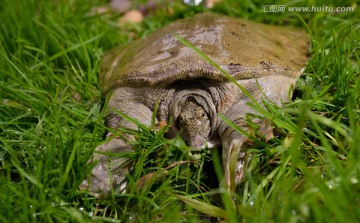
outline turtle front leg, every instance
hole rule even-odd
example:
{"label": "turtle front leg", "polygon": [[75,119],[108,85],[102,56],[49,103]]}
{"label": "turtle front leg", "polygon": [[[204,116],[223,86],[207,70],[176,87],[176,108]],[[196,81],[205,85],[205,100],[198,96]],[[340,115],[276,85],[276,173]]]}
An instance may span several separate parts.
{"label": "turtle front leg", "polygon": [[[91,161],[97,161],[96,165],[92,170],[91,175],[81,183],[79,187],[80,190],[88,190],[90,194],[97,198],[105,198],[110,196],[113,190],[116,193],[121,193],[125,191],[126,185],[126,176],[131,168],[129,159],[125,157],[114,157],[112,154],[128,152],[134,149],[127,143],[135,140],[132,135],[124,135],[120,138],[109,134],[106,136],[113,139],[102,144],[96,148],[93,157]],[[134,96],[132,91],[127,91],[127,89],[117,89],[112,95],[109,104],[109,108],[117,110],[130,117],[136,119],[141,123],[146,125],[150,125],[153,111],[145,105]],[[106,125],[114,129],[125,128],[138,129],[137,125],[121,118],[120,116],[113,112],[107,118]]]}
{"label": "turtle front leg", "polygon": [[[222,160],[224,172],[223,185],[225,188],[231,191],[235,191],[236,185],[240,182],[243,177],[244,173],[244,166],[246,165],[245,154],[246,151],[242,148],[245,141],[246,141],[247,137],[233,129],[229,126],[225,127],[225,128],[223,133],[219,133],[222,139]],[[240,127],[244,129],[246,128],[246,124],[245,119],[240,119],[242,123],[237,123],[232,121]],[[226,123],[221,123],[224,125]]]}
{"label": "turtle front leg", "polygon": [[[224,177],[223,181],[224,187],[230,191],[235,191],[236,185],[240,183],[243,178],[245,174],[246,166],[251,160],[251,155],[246,156],[246,149],[244,145],[248,138],[239,132],[229,126],[222,120],[219,127],[219,134],[221,138],[222,142],[222,158],[224,173]],[[246,120],[246,113],[256,113],[246,105],[246,101],[240,101],[232,107],[229,111],[225,116],[236,125],[245,131],[248,131],[248,126]],[[269,120],[255,119],[253,122],[260,125],[260,133],[264,135],[267,139],[272,137],[272,126]]]}
{"label": "turtle front leg", "polygon": [[[126,186],[126,175],[129,171],[128,159],[123,157],[112,158],[104,153],[118,153],[127,152],[132,150],[131,146],[126,143],[123,139],[118,138],[114,138],[109,141],[102,144],[95,149],[92,159],[88,162],[97,162],[96,166],[92,170],[89,176],[80,184],[79,189],[82,190],[86,190],[96,198],[104,198],[110,196],[112,192],[112,190],[116,193],[120,193],[124,191]],[[107,137],[112,137],[109,133]]]}

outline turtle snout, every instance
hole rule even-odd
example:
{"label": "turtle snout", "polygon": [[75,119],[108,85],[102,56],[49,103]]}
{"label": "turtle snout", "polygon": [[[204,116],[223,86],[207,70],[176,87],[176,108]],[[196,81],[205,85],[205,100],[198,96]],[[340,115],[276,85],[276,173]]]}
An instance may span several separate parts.
{"label": "turtle snout", "polygon": [[195,135],[195,136],[190,139],[189,145],[192,149],[194,151],[199,151],[203,148],[205,147],[205,143],[206,139],[202,136],[198,134]]}

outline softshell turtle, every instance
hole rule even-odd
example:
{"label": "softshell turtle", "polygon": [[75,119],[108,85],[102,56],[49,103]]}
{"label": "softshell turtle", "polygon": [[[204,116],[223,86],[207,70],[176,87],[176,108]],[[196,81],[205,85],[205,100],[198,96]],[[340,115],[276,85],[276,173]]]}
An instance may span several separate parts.
{"label": "softshell turtle", "polygon": [[[124,48],[113,50],[104,56],[99,76],[101,90],[106,95],[111,95],[108,106],[121,112],[147,125],[151,125],[152,115],[158,102],[157,122],[173,120],[171,131],[174,135],[180,132],[181,136],[187,144],[194,149],[222,146],[222,157],[224,169],[224,185],[229,188],[237,184],[243,175],[244,153],[241,147],[247,138],[226,124],[217,114],[222,114],[242,129],[247,130],[245,115],[249,113],[256,113],[246,104],[251,100],[223,74],[192,49],[181,43],[177,35],[191,43],[229,74],[259,102],[263,99],[279,104],[288,100],[296,81],[301,74],[308,60],[309,39],[304,31],[293,28],[272,26],[216,14],[204,13],[188,18],[176,21],[140,40],[133,42]],[[95,154],[94,159],[99,161],[92,171],[91,176],[80,185],[81,190],[88,188],[91,193],[98,197],[109,195],[112,187],[116,191],[124,190],[124,181],[128,168],[118,168],[125,162],[125,158],[109,159],[105,154]],[[95,149],[102,152],[115,152],[129,151],[133,149],[125,141],[134,140],[131,135],[121,139],[116,137]],[[118,113],[112,112],[107,119],[107,125],[112,128],[138,128],[134,124],[120,117]],[[269,127],[263,120],[255,119],[263,131],[268,131]],[[236,157],[234,168],[229,163]]]}

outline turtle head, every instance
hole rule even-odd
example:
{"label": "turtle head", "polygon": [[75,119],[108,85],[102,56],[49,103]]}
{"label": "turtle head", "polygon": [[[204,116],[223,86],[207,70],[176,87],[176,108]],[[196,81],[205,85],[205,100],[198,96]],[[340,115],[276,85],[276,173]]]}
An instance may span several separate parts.
{"label": "turtle head", "polygon": [[211,122],[206,110],[202,106],[196,102],[191,100],[186,100],[183,105],[178,116],[177,121],[178,128],[182,130],[181,135],[186,144],[194,149],[200,149],[205,147],[205,144],[209,137],[211,130]]}

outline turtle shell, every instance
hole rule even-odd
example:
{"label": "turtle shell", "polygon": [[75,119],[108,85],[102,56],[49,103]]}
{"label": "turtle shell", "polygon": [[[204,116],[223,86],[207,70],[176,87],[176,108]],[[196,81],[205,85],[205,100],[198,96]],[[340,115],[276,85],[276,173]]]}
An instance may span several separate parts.
{"label": "turtle shell", "polygon": [[176,21],[156,31],[145,38],[133,42],[125,47],[115,49],[104,56],[99,75],[101,89],[104,94],[115,88],[123,86],[164,86],[179,80],[185,80],[197,78],[207,78],[217,80],[228,80],[218,70],[200,56],[192,49],[182,44],[173,34],[177,34],[188,41],[205,54],[237,80],[256,78],[271,75],[283,75],[296,79],[300,76],[302,69],[306,64],[308,58],[309,40],[308,36],[304,31],[290,27],[281,27],[262,24],[243,19],[239,19],[211,13],[202,13],[192,17]]}

